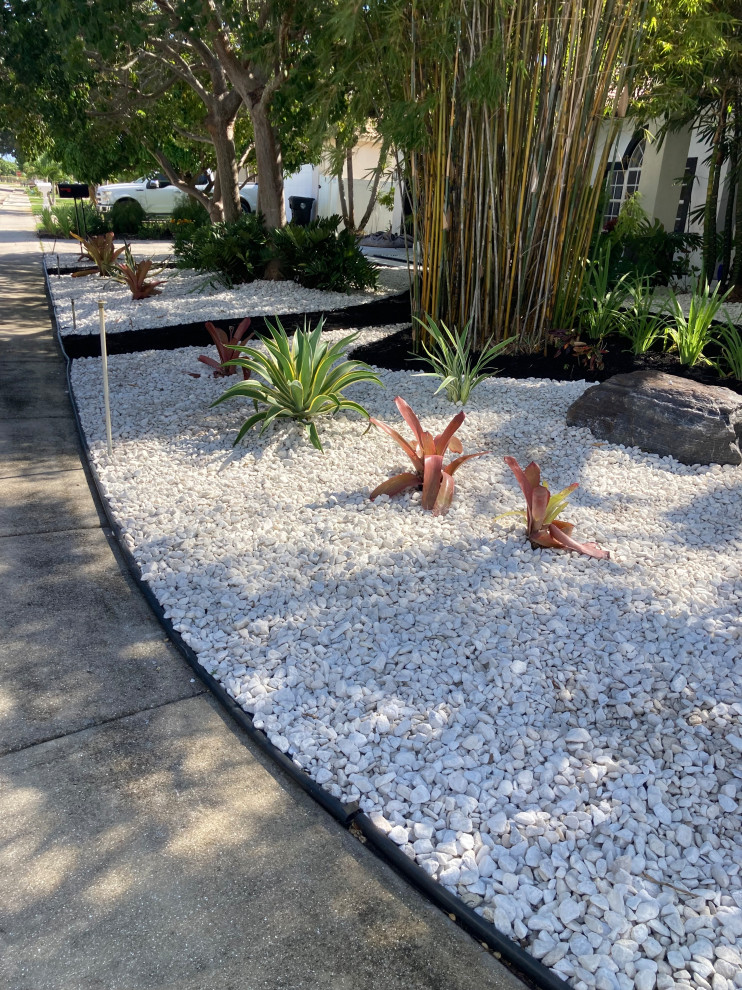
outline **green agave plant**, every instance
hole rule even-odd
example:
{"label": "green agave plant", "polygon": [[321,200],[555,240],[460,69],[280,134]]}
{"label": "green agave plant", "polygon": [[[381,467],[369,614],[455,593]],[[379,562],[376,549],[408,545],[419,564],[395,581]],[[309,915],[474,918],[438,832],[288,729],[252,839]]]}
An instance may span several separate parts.
{"label": "green agave plant", "polygon": [[351,385],[363,381],[383,386],[379,378],[368,365],[357,361],[342,360],[348,348],[358,338],[356,332],[330,346],[322,338],[323,318],[314,329],[297,330],[291,341],[278,318],[275,326],[265,321],[271,336],[262,339],[268,354],[251,347],[235,346],[244,356],[225,363],[246,369],[264,381],[246,380],[229,388],[212,406],[234,397],[246,397],[253,401],[255,412],[243,424],[235,440],[235,446],[255,425],[262,424],[261,435],[272,421],[281,418],[295,420],[304,426],[314,447],[323,451],[315,423],[318,417],[336,413],[342,409],[353,409],[368,419],[369,415],[365,408],[341,394]]}

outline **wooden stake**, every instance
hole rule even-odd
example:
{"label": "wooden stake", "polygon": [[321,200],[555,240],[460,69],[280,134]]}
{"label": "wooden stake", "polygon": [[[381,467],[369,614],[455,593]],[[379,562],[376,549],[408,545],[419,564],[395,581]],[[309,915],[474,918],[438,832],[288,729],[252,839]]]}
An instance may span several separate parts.
{"label": "wooden stake", "polygon": [[113,453],[108,378],[107,351],[106,345],[105,326],[104,302],[99,299],[100,332],[103,386],[103,393],[105,413],[107,445],[108,454],[111,458]]}

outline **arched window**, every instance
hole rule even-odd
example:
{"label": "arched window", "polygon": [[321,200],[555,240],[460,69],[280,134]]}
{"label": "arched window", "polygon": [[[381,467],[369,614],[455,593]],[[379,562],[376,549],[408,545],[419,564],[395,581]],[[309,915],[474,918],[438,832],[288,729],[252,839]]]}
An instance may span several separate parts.
{"label": "arched window", "polygon": [[645,138],[636,136],[630,141],[621,160],[608,165],[608,188],[609,196],[604,216],[605,223],[617,218],[624,202],[638,190],[645,147]]}

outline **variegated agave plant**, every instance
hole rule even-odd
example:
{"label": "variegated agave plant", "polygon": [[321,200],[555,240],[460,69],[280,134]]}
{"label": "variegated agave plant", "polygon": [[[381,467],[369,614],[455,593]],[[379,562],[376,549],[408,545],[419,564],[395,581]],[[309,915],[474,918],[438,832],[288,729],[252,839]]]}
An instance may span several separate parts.
{"label": "variegated agave plant", "polygon": [[414,488],[422,487],[422,508],[432,510],[434,517],[445,514],[452,503],[455,485],[453,475],[463,463],[472,458],[482,456],[488,452],[480,452],[461,456],[444,465],[442,460],[448,449],[453,453],[461,453],[463,448],[459,439],[454,435],[464,421],[466,415],[462,410],[451,421],[443,432],[437,436],[423,430],[419,420],[411,408],[400,396],[394,400],[400,413],[414,434],[414,443],[407,442],[396,430],[371,416],[370,422],[385,432],[395,440],[413,462],[414,472],[403,472],[380,484],[370,495],[371,501],[383,494],[393,496]]}
{"label": "variegated agave plant", "polygon": [[573,524],[557,518],[566,507],[570,495],[579,485],[575,482],[553,496],[549,490],[541,481],[540,467],[533,461],[523,470],[514,457],[506,456],[504,460],[514,474],[526,501],[526,510],[516,510],[498,515],[496,519],[511,515],[518,515],[526,520],[527,536],[533,547],[569,549],[599,559],[608,559],[610,554],[592,543],[578,543],[572,539]]}

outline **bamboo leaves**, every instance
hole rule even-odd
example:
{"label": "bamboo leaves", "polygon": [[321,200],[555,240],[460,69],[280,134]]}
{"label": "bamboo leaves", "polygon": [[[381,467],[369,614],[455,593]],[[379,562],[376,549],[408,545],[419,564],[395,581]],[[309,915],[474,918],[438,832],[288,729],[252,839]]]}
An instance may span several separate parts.
{"label": "bamboo leaves", "polygon": [[[605,122],[628,79],[632,41],[638,26],[644,0],[515,0],[507,6],[496,0],[458,0],[442,4],[429,0],[411,7],[409,102],[426,106],[427,143],[415,147],[410,159],[416,225],[422,250],[418,312],[460,327],[471,321],[479,344],[493,334],[496,341],[514,335],[521,350],[541,349],[551,326],[574,318],[582,276],[582,260],[587,254],[610,141]],[[444,11],[449,38],[432,39],[438,7]]]}

